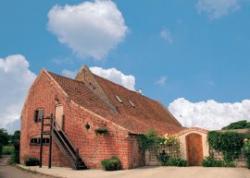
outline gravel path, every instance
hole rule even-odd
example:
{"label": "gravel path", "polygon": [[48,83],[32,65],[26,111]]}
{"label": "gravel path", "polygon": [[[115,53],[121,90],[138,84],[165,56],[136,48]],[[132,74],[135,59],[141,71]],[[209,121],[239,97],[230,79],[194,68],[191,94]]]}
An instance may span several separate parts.
{"label": "gravel path", "polygon": [[94,169],[78,171],[67,168],[52,167],[52,169],[48,169],[47,167],[40,168],[36,167],[30,167],[26,169],[28,169],[39,172],[58,177],[71,178],[250,178],[250,170],[245,168],[215,168],[193,167],[182,167],[184,168],[176,167],[147,167],[128,170],[117,171],[113,171],[109,172],[101,170],[92,170]]}
{"label": "gravel path", "polygon": [[[42,169],[36,166],[34,167],[26,167],[19,164],[19,168],[13,166],[9,166],[8,163],[9,157],[4,157],[0,159],[0,178],[54,178],[58,177],[69,178],[250,178],[250,170],[245,168],[215,168],[193,167],[185,167],[181,168],[175,167],[147,167],[128,170],[117,171],[113,171],[109,172],[101,170],[84,170],[80,171],[72,170],[71,168],[53,167],[49,170],[45,165]],[[51,175],[47,176],[41,174]]]}
{"label": "gravel path", "polygon": [[8,165],[10,158],[10,156],[8,155],[2,155],[2,157],[0,159],[0,166],[4,166]]}
{"label": "gravel path", "polygon": [[13,166],[8,165],[10,158],[10,156],[4,155],[0,159],[0,178],[52,178],[54,177],[45,176],[40,174],[34,173],[29,172]]}
{"label": "gravel path", "polygon": [[45,176],[40,174],[34,173],[33,173],[26,171],[20,169],[13,166],[0,166],[0,178],[53,178],[51,177]]}

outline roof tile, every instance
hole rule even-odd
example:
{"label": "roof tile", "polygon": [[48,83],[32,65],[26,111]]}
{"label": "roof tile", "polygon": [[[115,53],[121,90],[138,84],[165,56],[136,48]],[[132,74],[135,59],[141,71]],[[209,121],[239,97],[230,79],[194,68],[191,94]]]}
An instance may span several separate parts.
{"label": "roof tile", "polygon": [[[160,134],[173,134],[183,129],[179,122],[169,113],[167,109],[163,107],[160,103],[156,101],[144,96],[137,92],[129,90],[119,85],[98,76],[94,75],[96,80],[102,88],[112,103],[116,108],[118,112],[114,113],[107,104],[96,95],[86,86],[84,82],[71,79],[49,72],[49,73],[69,96],[70,98],[78,104],[119,125],[131,131],[136,134],[144,133],[151,129],[153,129]],[[119,102],[116,97],[117,95],[123,102]],[[135,104],[134,108],[129,101]]]}

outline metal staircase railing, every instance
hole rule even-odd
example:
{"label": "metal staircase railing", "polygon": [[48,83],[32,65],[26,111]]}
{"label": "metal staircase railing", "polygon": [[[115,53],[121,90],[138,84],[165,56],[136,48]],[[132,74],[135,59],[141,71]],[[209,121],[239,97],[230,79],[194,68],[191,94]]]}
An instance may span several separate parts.
{"label": "metal staircase railing", "polygon": [[[50,133],[51,136],[50,143],[52,143],[52,138],[54,139],[60,150],[68,159],[69,160],[72,167],[73,168],[78,170],[81,169],[85,169],[87,168],[80,156],[79,154],[79,150],[76,148],[74,146],[63,130],[62,131],[55,120],[54,121],[52,114],[51,116],[51,123],[50,128],[51,128],[50,132],[47,131],[46,133]],[[44,125],[44,123],[42,120],[41,133],[41,138],[43,137],[43,133],[44,133],[43,129]],[[51,166],[51,152],[50,150],[49,157],[49,169]],[[40,160],[42,160],[42,144],[41,142],[40,156]],[[42,162],[40,166],[40,167],[42,166]],[[51,147],[50,145],[50,149],[51,151]]]}

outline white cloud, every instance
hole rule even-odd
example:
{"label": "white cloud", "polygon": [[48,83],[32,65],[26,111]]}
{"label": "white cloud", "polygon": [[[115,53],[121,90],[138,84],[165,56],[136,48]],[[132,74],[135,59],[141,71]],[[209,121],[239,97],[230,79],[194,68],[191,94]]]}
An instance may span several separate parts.
{"label": "white cloud", "polygon": [[77,73],[77,71],[73,71],[65,69],[62,71],[62,75],[66,77],[74,79]]}
{"label": "white cloud", "polygon": [[3,127],[9,130],[8,126],[12,123],[16,122],[17,119],[20,119],[20,112],[23,105],[24,100],[27,93],[28,89],[36,76],[33,72],[31,72],[29,68],[29,64],[25,57],[21,55],[12,55],[5,58],[0,58],[0,80],[1,86],[0,91],[1,89],[0,96],[1,100],[0,101],[0,128]]}
{"label": "white cloud", "polygon": [[170,44],[174,43],[173,42],[173,38],[171,33],[170,30],[165,28],[166,29],[162,29],[160,33],[161,38]]}
{"label": "white cloud", "polygon": [[[123,73],[115,68],[110,68],[106,69],[99,67],[94,66],[89,68],[91,71],[92,72],[97,75],[106,79],[113,81],[113,82],[123,86],[131,90],[135,90],[135,77],[132,75],[127,75]],[[62,75],[63,75],[70,78],[75,78],[77,71],[72,71],[65,69],[62,71]]]}
{"label": "white cloud", "polygon": [[237,10],[240,8],[240,4],[242,0],[198,0],[196,7],[199,13],[205,12],[206,13],[207,13],[209,18],[212,19],[217,19],[223,16],[228,15],[228,14]]}
{"label": "white cloud", "polygon": [[87,57],[91,57],[97,59],[102,59],[107,55],[109,51],[116,47],[124,38],[128,30],[126,25],[122,14],[117,7],[115,3],[110,0],[96,0],[92,2],[87,1],[77,5],[67,5],[63,6],[56,5],[49,11],[48,16],[48,27],[51,32],[55,34],[60,42],[67,45],[70,48],[79,56],[83,58]]}
{"label": "white cloud", "polygon": [[198,102],[191,102],[183,98],[179,98],[174,101],[169,105],[169,109],[172,114],[180,121],[183,126],[190,127],[199,127],[209,129],[220,129],[230,123],[241,120],[246,120],[250,121],[250,100],[244,100],[240,102],[232,103],[220,103],[213,100],[204,101]]}
{"label": "white cloud", "polygon": [[90,67],[90,70],[95,74],[102,77],[112,81],[115,83],[119,84],[131,90],[135,90],[135,77],[132,75],[127,75],[123,73],[115,68],[112,68],[104,69],[100,67]]}
{"label": "white cloud", "polygon": [[166,76],[161,76],[163,77],[159,77],[161,78],[155,82],[156,84],[162,86],[166,84],[167,78]]}

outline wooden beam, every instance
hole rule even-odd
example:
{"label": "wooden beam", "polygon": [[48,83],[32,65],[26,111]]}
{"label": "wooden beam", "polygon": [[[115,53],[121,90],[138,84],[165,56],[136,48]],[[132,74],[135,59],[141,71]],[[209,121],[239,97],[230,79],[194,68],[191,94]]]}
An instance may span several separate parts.
{"label": "wooden beam", "polygon": [[48,160],[49,158],[48,163],[48,168],[51,168],[52,156],[52,139],[53,125],[53,114],[51,114],[50,118],[51,116],[50,125],[50,132],[49,147],[49,157]]}
{"label": "wooden beam", "polygon": [[44,122],[44,118],[41,118],[41,129],[40,144],[40,163],[39,167],[41,168],[42,167],[42,163],[43,149],[43,136]]}

